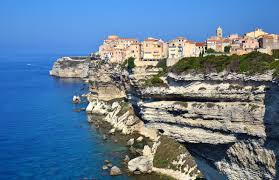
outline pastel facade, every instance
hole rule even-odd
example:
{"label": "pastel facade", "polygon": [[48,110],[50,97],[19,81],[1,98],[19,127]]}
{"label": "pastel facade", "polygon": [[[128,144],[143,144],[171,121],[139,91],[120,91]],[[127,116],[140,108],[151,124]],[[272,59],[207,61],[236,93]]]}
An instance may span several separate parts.
{"label": "pastel facade", "polygon": [[261,36],[269,34],[268,33],[263,31],[262,29],[258,28],[257,28],[253,31],[249,32],[244,35],[251,38],[259,38]]}
{"label": "pastel facade", "polygon": [[179,37],[175,39],[170,41],[169,43],[169,47],[168,51],[169,53],[167,61],[167,66],[171,66],[178,62],[181,59],[185,57],[197,57],[203,55],[206,49],[206,43],[198,43],[193,41],[187,40],[183,37]]}
{"label": "pastel facade", "polygon": [[264,36],[260,37],[259,42],[261,48],[273,50],[275,49],[279,49],[279,35],[271,34],[269,35],[262,35]]}
{"label": "pastel facade", "polygon": [[118,36],[112,35],[113,36],[109,36],[106,40],[105,39],[103,45],[101,45],[99,49],[100,57],[103,60],[107,60],[112,63],[120,63],[124,61],[126,56],[126,52],[127,48],[134,44],[139,42],[136,39],[132,38],[122,38]]}
{"label": "pastel facade", "polygon": [[185,44],[186,40],[184,37],[179,37],[169,42],[168,51],[168,56],[169,54],[168,58],[173,59],[180,59],[184,57],[183,51],[184,47],[184,42]]}
{"label": "pastel facade", "polygon": [[251,50],[253,51],[259,48],[259,43],[257,39],[249,37],[245,37],[242,42],[242,48],[245,50],[249,50],[247,51]]}
{"label": "pastel facade", "polygon": [[153,38],[150,37],[150,38],[145,39],[142,44],[142,60],[145,61],[158,61],[162,59],[167,58],[168,53],[167,50],[167,44],[161,40]]}
{"label": "pastel facade", "polygon": [[137,43],[132,44],[128,47],[126,49],[125,59],[127,59],[131,57],[135,58],[135,61],[140,61],[141,59],[142,46],[141,43],[137,42]]}

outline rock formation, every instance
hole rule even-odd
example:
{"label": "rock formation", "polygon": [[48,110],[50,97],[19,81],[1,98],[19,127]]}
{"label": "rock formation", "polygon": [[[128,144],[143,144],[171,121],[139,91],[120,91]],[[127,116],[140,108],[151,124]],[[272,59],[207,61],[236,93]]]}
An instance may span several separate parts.
{"label": "rock formation", "polygon": [[[146,126],[157,129],[163,134],[173,138],[184,144],[187,148],[197,160],[200,168],[208,179],[276,179],[276,173],[278,169],[278,155],[279,146],[278,142],[279,98],[279,87],[274,83],[272,83],[272,73],[268,72],[266,74],[249,76],[242,74],[230,74],[226,72],[216,74],[193,74],[177,75],[170,73],[168,76],[168,87],[144,87],[140,89],[141,101],[137,103],[140,110],[141,117],[146,121]],[[216,174],[212,172],[212,168],[216,170]]]}
{"label": "rock formation", "polygon": [[[124,134],[130,134],[136,132],[146,137],[150,137],[156,145],[158,135],[155,129],[163,136],[167,136],[179,142],[186,150],[172,157],[172,161],[167,164],[168,168],[164,164],[160,167],[160,161],[149,147],[145,147],[143,151],[144,155],[129,161],[128,166],[131,171],[138,171],[146,172],[150,170],[171,175],[179,179],[193,179],[199,176],[199,169],[206,179],[249,179],[253,180],[268,179],[278,179],[279,133],[279,86],[272,76],[272,71],[260,74],[251,75],[225,72],[205,74],[188,73],[180,74],[169,73],[163,77],[165,86],[145,86],[144,82],[146,78],[150,77],[160,72],[159,68],[142,67],[136,68],[131,73],[114,66],[104,65],[92,71],[87,72],[86,81],[90,83],[97,82],[97,88],[92,90],[87,97],[90,102],[86,110],[89,113],[104,115],[104,120],[110,123],[116,131],[120,131]],[[80,64],[74,68],[75,73],[66,75],[61,61],[55,64],[51,74],[63,77],[72,76],[86,77],[80,70]],[[64,67],[72,73],[71,67]],[[163,138],[158,141],[163,142]],[[144,163],[144,167],[139,166]],[[161,148],[166,149],[167,146]]]}
{"label": "rock formation", "polygon": [[63,57],[59,59],[54,63],[54,64],[51,71],[50,70],[50,75],[65,78],[83,78],[88,76],[89,68],[89,62],[86,61],[86,59],[73,59],[69,57]]}

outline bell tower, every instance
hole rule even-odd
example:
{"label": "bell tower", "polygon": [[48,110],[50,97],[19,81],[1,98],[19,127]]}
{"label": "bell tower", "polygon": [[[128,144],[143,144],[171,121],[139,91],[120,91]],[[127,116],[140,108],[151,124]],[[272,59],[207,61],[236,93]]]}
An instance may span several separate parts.
{"label": "bell tower", "polygon": [[218,38],[222,38],[223,36],[223,31],[221,27],[219,26],[216,31],[216,35]]}

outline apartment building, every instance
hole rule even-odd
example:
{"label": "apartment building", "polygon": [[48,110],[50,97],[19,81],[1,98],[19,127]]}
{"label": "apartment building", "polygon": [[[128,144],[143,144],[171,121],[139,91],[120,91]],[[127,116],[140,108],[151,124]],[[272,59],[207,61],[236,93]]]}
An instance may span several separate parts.
{"label": "apartment building", "polygon": [[106,40],[105,39],[103,45],[100,46],[99,49],[100,58],[103,60],[106,60],[112,63],[120,63],[124,61],[126,56],[126,50],[133,44],[134,44],[138,43],[137,39],[133,38],[122,38],[118,36],[112,35],[113,36],[109,36]]}
{"label": "apartment building", "polygon": [[146,39],[145,39],[142,44],[142,60],[145,61],[158,61],[160,60],[168,57],[168,44],[163,41],[162,40],[150,37]]}

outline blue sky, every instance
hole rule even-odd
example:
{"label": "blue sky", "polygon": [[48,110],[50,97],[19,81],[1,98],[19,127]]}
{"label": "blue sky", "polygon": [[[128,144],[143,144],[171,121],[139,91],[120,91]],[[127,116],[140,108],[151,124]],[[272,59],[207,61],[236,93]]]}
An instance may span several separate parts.
{"label": "blue sky", "polygon": [[177,36],[185,36],[186,38],[198,41],[204,41],[206,37],[214,34],[217,26],[223,26],[224,34],[235,33],[243,33],[252,30],[256,27],[260,27],[269,32],[275,33],[279,33],[279,15],[278,10],[279,4],[279,0],[167,0],[142,0],[138,1],[134,0],[0,0],[0,53],[54,53],[77,54],[85,54],[96,50],[106,36],[110,34],[116,34],[127,37],[136,37],[140,40],[150,36],[161,38],[168,40]]}

